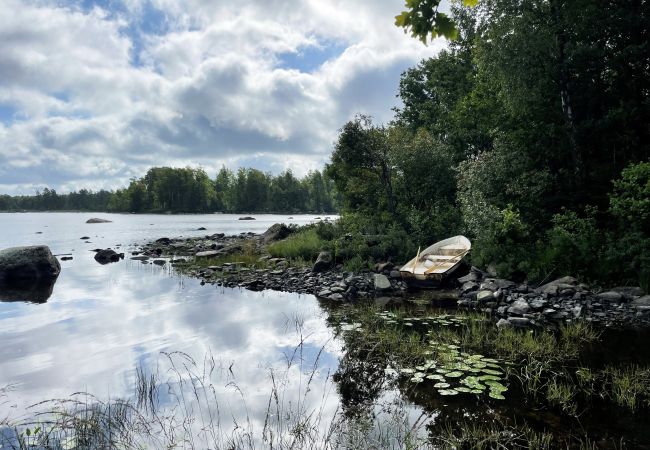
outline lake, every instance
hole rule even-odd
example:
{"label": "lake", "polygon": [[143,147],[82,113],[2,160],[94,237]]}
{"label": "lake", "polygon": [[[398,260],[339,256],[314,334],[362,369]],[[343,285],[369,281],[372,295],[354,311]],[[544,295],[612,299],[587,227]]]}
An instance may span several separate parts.
{"label": "lake", "polygon": [[[85,448],[91,445],[67,440],[71,433],[79,439],[82,424],[95,423],[123,445],[133,434],[144,437],[134,442],[147,447],[218,448],[324,448],[401,448],[433,434],[443,443],[468,443],[445,431],[463,433],[475,426],[494,434],[495,428],[512,443],[551,436],[578,448],[587,444],[614,449],[623,437],[632,447],[647,448],[650,436],[644,383],[630,377],[649,377],[648,330],[607,331],[599,341],[584,345],[574,336],[576,355],[544,368],[544,376],[559,376],[530,390],[535,377],[526,379],[530,367],[497,354],[491,345],[464,353],[454,332],[474,320],[423,294],[412,293],[407,301],[383,308],[327,302],[310,295],[225,288],[182,276],[168,264],[162,267],[127,258],[137,245],[157,238],[250,232],[261,233],[276,222],[307,224],[321,220],[315,215],[255,215],[256,220],[240,221],[238,215],[132,215],[88,213],[0,213],[0,247],[45,244],[57,255],[72,254],[73,260],[61,262],[62,269],[51,296],[43,303],[0,301],[0,442],[17,443],[13,425],[35,428],[55,411],[74,411],[75,421],[68,420],[55,438],[62,448]],[[605,392],[600,380],[610,382],[617,369],[638,393],[639,406],[626,407],[624,395],[615,406],[613,394]],[[126,253],[127,259],[102,266],[93,259],[93,249],[110,247]],[[570,381],[585,392],[559,394]],[[586,370],[592,378],[588,387],[575,374]],[[89,217],[107,218],[111,223],[85,224]]]}

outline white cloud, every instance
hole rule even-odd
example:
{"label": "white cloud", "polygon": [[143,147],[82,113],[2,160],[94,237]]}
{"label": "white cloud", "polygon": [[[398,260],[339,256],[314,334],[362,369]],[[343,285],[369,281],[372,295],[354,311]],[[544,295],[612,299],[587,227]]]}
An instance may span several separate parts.
{"label": "white cloud", "polygon": [[[0,122],[0,191],[31,192],[34,185],[73,188],[117,187],[153,165],[200,164],[209,169],[243,164],[274,171],[291,168],[298,174],[320,167],[328,158],[338,129],[357,112],[368,113],[385,122],[391,117],[400,73],[445,45],[439,41],[427,48],[392,25],[394,15],[404,6],[402,0],[355,2],[311,0],[297,3],[286,0],[222,2],[199,0],[176,2],[168,0],[127,0],[113,12],[96,7],[84,10],[74,6],[62,7],[53,1],[8,0],[8,5],[0,11],[0,104],[14,109],[13,119]],[[282,64],[284,55],[301,53],[316,70]],[[154,28],[158,20],[164,32],[148,34],[142,31]]]}

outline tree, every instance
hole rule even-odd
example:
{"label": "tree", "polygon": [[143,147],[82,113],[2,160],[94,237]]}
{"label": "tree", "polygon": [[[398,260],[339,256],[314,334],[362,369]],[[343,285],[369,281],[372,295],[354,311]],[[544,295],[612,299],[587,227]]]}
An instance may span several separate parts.
{"label": "tree", "polygon": [[[440,36],[450,39],[455,39],[458,35],[458,30],[455,23],[449,16],[444,13],[439,11],[440,0],[406,0],[406,4],[407,10],[402,12],[395,17],[395,25],[404,28],[406,33],[410,30],[412,36],[419,39],[426,44],[428,38],[433,39]],[[475,6],[479,0],[463,0],[463,4],[467,6]]]}

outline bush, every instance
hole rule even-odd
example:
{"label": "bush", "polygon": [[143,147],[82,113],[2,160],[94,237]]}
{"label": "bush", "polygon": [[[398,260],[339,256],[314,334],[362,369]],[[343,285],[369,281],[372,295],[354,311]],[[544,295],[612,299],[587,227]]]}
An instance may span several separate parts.
{"label": "bush", "polygon": [[541,279],[553,273],[559,276],[567,274],[587,280],[599,278],[604,266],[602,257],[603,241],[602,232],[597,228],[595,218],[596,208],[587,207],[583,217],[579,217],[576,212],[565,210],[553,216],[552,222],[553,226],[546,232],[546,239],[542,242],[538,242],[538,257],[534,262],[533,278]]}

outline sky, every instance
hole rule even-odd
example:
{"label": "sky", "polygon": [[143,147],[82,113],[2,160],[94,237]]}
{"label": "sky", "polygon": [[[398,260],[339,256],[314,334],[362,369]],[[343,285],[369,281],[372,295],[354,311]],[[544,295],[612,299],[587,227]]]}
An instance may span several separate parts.
{"label": "sky", "polygon": [[81,189],[113,189],[127,185],[130,178],[142,176],[150,166],[203,167],[212,178],[220,167],[252,167],[277,174],[289,168],[299,177],[328,163],[340,127],[358,113],[372,115],[379,124],[391,120],[401,72],[438,53],[445,43],[439,39],[426,46],[394,26],[394,16],[404,9],[404,0],[59,0],[3,0],[0,10],[0,194],[29,194],[46,186],[64,192]]}

